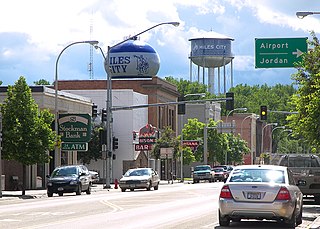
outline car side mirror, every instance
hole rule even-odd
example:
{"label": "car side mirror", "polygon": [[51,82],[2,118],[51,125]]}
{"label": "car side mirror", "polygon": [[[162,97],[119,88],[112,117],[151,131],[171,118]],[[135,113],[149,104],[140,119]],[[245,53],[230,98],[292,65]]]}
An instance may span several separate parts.
{"label": "car side mirror", "polygon": [[297,185],[298,186],[306,186],[306,181],[304,180],[298,180]]}

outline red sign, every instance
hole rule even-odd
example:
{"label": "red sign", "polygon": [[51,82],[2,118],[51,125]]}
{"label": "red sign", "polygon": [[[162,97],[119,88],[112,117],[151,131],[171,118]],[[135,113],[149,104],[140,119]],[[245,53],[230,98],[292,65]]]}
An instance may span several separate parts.
{"label": "red sign", "polygon": [[139,131],[139,144],[155,144],[156,142],[157,128],[152,126],[151,124],[147,124],[146,126],[142,127]]}
{"label": "red sign", "polygon": [[141,138],[140,136],[139,140],[139,144],[155,144],[156,142],[156,138]]}
{"label": "red sign", "polygon": [[152,145],[150,144],[135,144],[135,151],[152,150],[150,149],[152,149]]}
{"label": "red sign", "polygon": [[195,140],[184,140],[183,143],[183,145],[190,147],[193,151],[196,151],[200,143],[199,141]]}

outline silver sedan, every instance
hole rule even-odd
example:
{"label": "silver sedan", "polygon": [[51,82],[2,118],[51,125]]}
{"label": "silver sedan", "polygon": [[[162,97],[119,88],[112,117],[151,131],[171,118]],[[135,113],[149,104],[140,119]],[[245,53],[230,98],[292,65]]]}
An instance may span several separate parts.
{"label": "silver sedan", "polygon": [[158,190],[160,180],[159,176],[157,172],[151,168],[137,168],[135,169],[129,169],[123,176],[120,180],[119,183],[120,188],[123,193],[127,190],[125,189],[131,189],[129,190],[134,191],[134,189],[141,189],[146,188],[149,192],[153,186],[154,190]]}
{"label": "silver sedan", "polygon": [[234,168],[221,190],[219,200],[219,222],[221,226],[229,226],[231,220],[238,223],[241,219],[276,220],[284,224],[285,227],[292,228],[302,223],[302,214],[303,196],[293,177],[292,173],[287,167],[268,165],[243,165]]}

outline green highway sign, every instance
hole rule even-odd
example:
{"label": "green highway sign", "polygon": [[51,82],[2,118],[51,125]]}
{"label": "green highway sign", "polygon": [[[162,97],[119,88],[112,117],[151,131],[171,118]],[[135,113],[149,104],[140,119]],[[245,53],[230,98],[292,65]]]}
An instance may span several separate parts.
{"label": "green highway sign", "polygon": [[294,63],[302,60],[301,55],[307,52],[307,36],[302,38],[275,38],[261,39],[255,38],[255,68],[277,68],[294,67]]}
{"label": "green highway sign", "polygon": [[63,142],[61,145],[61,150],[68,151],[87,151],[88,149],[88,143],[67,143]]}
{"label": "green highway sign", "polygon": [[58,127],[58,131],[61,136],[61,141],[64,142],[89,142],[91,137],[91,116],[88,114],[59,114]]}

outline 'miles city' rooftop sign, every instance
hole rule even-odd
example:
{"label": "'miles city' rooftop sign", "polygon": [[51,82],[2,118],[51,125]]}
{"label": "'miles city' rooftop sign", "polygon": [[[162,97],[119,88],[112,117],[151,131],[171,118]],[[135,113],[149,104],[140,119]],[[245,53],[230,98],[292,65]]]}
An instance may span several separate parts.
{"label": "'miles city' rooftop sign", "polygon": [[277,68],[294,67],[294,63],[302,60],[301,57],[303,53],[307,52],[307,37],[301,38],[275,38],[261,39],[255,38],[255,68]]}

